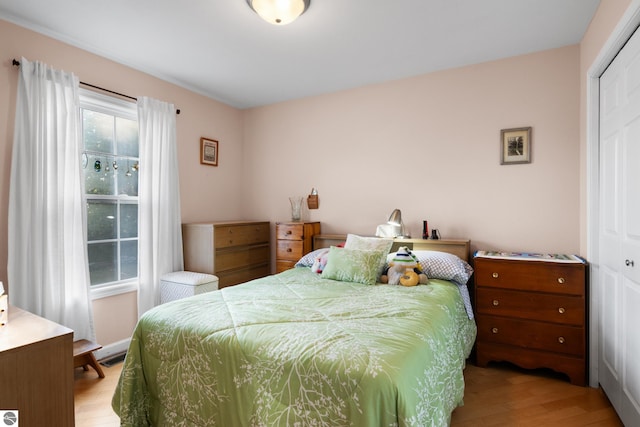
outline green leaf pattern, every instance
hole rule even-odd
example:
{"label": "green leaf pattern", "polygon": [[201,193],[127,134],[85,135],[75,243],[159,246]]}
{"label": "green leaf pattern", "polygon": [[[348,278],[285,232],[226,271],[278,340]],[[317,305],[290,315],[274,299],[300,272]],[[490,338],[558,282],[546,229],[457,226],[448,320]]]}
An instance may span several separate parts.
{"label": "green leaf pattern", "polygon": [[475,323],[467,317],[457,287],[445,281],[433,280],[429,285],[410,288],[383,285],[369,286],[358,283],[327,280],[307,269],[297,268],[267,278],[170,303],[149,311],[137,325],[113,401],[113,407],[120,416],[122,426],[168,425],[175,426],[439,426],[448,424],[452,410],[461,403],[464,391],[463,367],[476,335]]}

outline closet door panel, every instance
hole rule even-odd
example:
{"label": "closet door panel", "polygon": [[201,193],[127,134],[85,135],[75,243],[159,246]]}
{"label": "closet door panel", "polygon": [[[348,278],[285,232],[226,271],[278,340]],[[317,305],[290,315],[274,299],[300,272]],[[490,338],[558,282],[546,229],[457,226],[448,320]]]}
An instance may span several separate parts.
{"label": "closet door panel", "polygon": [[640,324],[640,289],[637,283],[625,279],[622,288],[622,315],[625,320],[622,326],[622,332],[624,337],[636,337],[631,339],[625,339],[623,343],[623,359],[625,362],[623,367],[622,382],[622,391],[624,412],[630,414],[640,414],[640,365],[637,361],[640,354],[640,342],[638,328]]}
{"label": "closet door panel", "polygon": [[636,32],[601,77],[600,166],[600,215],[599,252],[600,318],[599,381],[625,425],[640,425],[640,365],[637,361],[640,353],[640,334],[638,328],[640,319],[640,31]]}

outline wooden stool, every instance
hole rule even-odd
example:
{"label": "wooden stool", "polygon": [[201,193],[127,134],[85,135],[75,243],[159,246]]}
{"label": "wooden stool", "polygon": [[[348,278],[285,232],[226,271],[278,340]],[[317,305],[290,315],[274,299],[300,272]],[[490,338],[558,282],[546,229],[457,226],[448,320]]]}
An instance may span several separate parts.
{"label": "wooden stool", "polygon": [[85,339],[74,341],[73,347],[74,368],[81,367],[86,371],[88,371],[88,366],[92,366],[97,372],[100,378],[104,378],[105,376],[92,351],[99,350],[103,346]]}

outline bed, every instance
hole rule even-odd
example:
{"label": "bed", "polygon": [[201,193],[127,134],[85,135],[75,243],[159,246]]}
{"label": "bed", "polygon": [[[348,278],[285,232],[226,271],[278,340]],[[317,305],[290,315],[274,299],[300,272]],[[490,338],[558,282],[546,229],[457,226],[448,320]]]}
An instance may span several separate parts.
{"label": "bed", "polygon": [[[464,387],[463,368],[477,334],[465,284],[472,271],[464,259],[442,252],[419,250],[420,264],[429,277],[429,284],[410,287],[377,284],[383,267],[394,256],[377,247],[383,239],[370,239],[348,234],[346,247],[316,250],[299,261],[296,268],[242,284],[164,304],[145,313],[136,326],[112,403],[124,426],[439,426],[449,424],[452,411],[463,402]],[[321,255],[329,258],[324,271],[318,275],[311,268]],[[376,280],[372,283],[367,270],[375,270]]]}

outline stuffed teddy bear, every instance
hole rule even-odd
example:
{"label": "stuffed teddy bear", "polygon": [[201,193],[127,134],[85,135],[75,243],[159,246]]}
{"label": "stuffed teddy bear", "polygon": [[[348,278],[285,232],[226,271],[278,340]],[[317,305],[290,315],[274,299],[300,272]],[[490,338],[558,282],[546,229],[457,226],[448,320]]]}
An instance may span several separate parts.
{"label": "stuffed teddy bear", "polygon": [[422,271],[419,263],[417,259],[407,247],[400,247],[390,262],[388,270],[381,276],[381,282],[393,285],[400,284],[406,286],[414,286],[418,284],[425,284],[429,281],[427,277]]}

